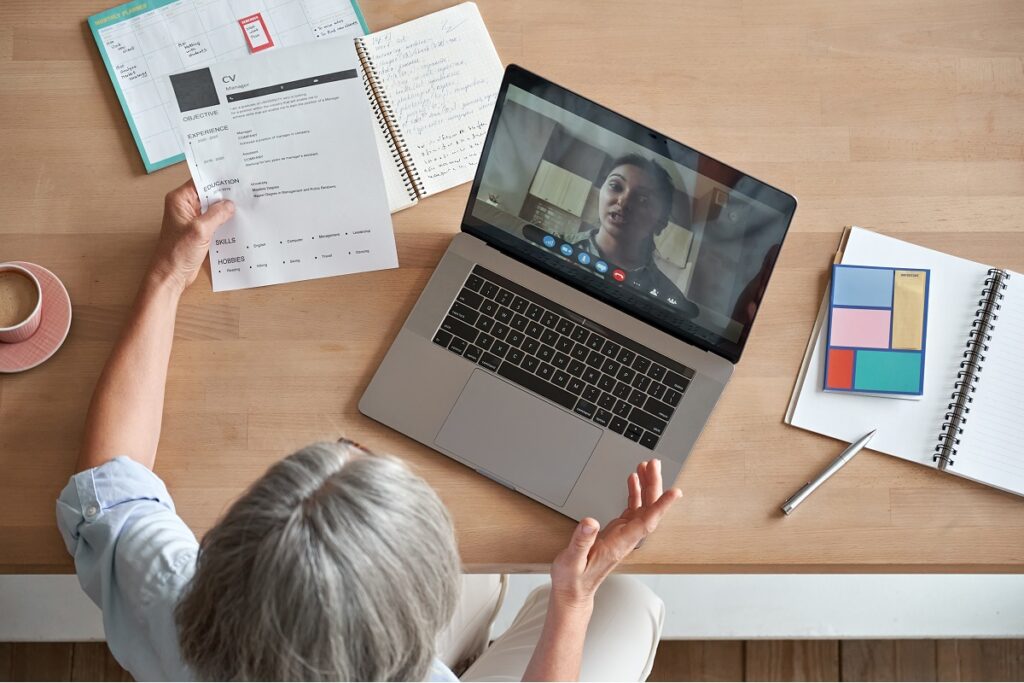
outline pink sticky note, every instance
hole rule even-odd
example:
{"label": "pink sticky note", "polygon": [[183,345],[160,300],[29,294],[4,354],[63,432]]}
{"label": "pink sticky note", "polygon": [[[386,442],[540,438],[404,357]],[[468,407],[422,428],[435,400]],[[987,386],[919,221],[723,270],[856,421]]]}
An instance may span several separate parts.
{"label": "pink sticky note", "polygon": [[830,334],[830,346],[889,349],[891,310],[856,309],[835,307],[832,311],[832,316]]}

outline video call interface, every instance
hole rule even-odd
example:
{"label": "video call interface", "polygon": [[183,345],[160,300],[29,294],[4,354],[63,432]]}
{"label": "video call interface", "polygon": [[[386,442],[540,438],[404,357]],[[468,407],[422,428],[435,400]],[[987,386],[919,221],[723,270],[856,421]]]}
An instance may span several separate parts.
{"label": "video call interface", "polygon": [[[641,302],[653,304],[659,317],[671,319],[672,327],[699,331],[697,336],[737,343],[755,315],[789,220],[773,208],[533,94],[509,84],[472,209],[473,216],[592,276],[594,289],[639,294]],[[560,88],[551,100],[566,96]]]}

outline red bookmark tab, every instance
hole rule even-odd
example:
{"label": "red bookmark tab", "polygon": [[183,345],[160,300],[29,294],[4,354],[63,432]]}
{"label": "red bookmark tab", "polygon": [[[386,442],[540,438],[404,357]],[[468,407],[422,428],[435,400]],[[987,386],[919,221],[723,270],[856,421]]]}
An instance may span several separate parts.
{"label": "red bookmark tab", "polygon": [[237,20],[242,29],[246,40],[252,53],[273,47],[274,43],[267,29],[267,26],[260,12]]}

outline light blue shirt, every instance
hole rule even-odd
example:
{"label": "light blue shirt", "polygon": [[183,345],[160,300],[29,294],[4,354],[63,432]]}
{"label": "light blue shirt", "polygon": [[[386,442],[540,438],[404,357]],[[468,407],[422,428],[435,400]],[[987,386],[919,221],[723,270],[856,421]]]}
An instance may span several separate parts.
{"label": "light blue shirt", "polygon": [[[74,557],[77,575],[84,591],[101,608],[108,647],[120,664],[138,680],[192,680],[196,678],[181,659],[173,609],[194,574],[199,545],[195,535],[176,513],[174,504],[162,480],[146,467],[122,455],[98,467],[75,474],[59,496],[56,507],[58,526],[70,554]],[[452,672],[436,658],[429,673],[430,681],[458,681]]]}

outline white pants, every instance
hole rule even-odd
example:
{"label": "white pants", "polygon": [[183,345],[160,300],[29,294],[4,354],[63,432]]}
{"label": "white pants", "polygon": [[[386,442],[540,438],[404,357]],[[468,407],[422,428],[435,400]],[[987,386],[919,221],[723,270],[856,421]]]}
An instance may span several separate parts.
{"label": "white pants", "polygon": [[[504,598],[507,577],[495,575],[464,575],[462,599],[451,624],[438,638],[438,657],[453,669],[475,657],[475,661],[461,677],[465,681],[520,681],[540,636],[546,615],[550,584],[539,587],[530,594],[509,629],[488,647],[491,626]],[[612,575],[605,580],[595,596],[595,605],[585,642],[580,677],[580,681],[644,681],[651,671],[664,619],[664,603],[649,588],[634,578],[624,575]]]}

